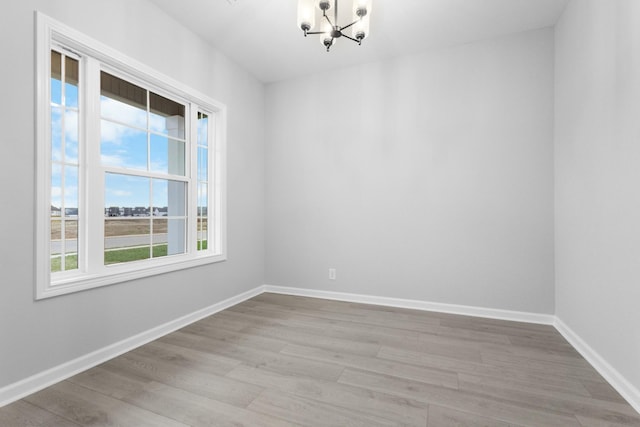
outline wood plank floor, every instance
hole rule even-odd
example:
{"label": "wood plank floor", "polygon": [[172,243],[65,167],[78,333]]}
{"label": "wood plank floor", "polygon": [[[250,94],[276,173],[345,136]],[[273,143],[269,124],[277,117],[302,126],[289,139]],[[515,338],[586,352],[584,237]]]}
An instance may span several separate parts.
{"label": "wood plank floor", "polygon": [[548,326],[271,294],[266,293],[205,319],[0,409],[0,426],[304,426],[640,426],[640,415],[573,349],[553,327]]}

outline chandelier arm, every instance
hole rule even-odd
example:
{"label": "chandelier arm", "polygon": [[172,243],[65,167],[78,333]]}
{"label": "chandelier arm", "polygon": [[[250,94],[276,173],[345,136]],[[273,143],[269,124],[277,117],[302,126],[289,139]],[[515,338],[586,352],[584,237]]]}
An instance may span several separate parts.
{"label": "chandelier arm", "polygon": [[342,37],[344,37],[353,41],[359,44],[361,44],[361,41],[351,37],[345,34],[342,34]]}
{"label": "chandelier arm", "polygon": [[326,12],[323,13],[324,19],[325,17],[327,21],[331,27],[332,28],[334,28],[334,26],[329,17],[327,16]]}
{"label": "chandelier arm", "polygon": [[360,22],[361,19],[359,19],[345,26],[341,27],[341,31],[346,29],[354,25],[359,22]]}
{"label": "chandelier arm", "polygon": [[310,31],[306,33],[310,35],[321,34],[329,34],[329,32],[320,31],[316,31],[312,32]]}

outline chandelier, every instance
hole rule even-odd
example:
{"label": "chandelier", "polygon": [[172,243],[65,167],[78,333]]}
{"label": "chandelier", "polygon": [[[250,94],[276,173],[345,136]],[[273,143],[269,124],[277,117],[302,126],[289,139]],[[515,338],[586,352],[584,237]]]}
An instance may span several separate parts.
{"label": "chandelier", "polygon": [[[359,46],[369,33],[369,21],[371,9],[371,0],[353,0],[353,21],[345,26],[338,26],[338,0],[299,0],[298,7],[298,25],[303,31],[305,37],[310,34],[319,34],[321,44],[329,51],[339,38],[344,37],[357,43]],[[318,30],[314,30],[317,17],[320,21]],[[345,33],[346,29],[351,29],[351,36]],[[333,17],[328,16],[333,8]]]}

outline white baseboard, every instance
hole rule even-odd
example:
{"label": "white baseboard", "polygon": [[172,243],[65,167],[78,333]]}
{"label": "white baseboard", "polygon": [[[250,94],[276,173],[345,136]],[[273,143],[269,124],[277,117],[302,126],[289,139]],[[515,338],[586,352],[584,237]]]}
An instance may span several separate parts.
{"label": "white baseboard", "polygon": [[263,285],[159,326],[22,380],[13,384],[0,388],[0,407],[6,405],[138,347],[183,327],[265,292],[319,298],[342,301],[448,313],[522,322],[553,325],[567,340],[636,410],[640,413],[640,391],[630,383],[614,368],[564,323],[554,315],[514,311],[404,299],[277,286]]}
{"label": "white baseboard", "polygon": [[640,413],[640,390],[630,383],[612,366],[576,333],[564,323],[561,319],[556,316],[554,326],[564,337],[620,394],[634,409]]}
{"label": "white baseboard", "polygon": [[166,323],[98,350],[4,387],[0,389],[0,407],[4,406],[56,383],[136,348],[199,320],[251,298],[264,292],[264,286],[260,286],[253,289]]}
{"label": "white baseboard", "polygon": [[265,285],[263,290],[267,292],[318,298],[351,302],[420,310],[480,317],[531,323],[553,325],[555,320],[555,315],[486,308],[433,302],[356,294],[288,287]]}

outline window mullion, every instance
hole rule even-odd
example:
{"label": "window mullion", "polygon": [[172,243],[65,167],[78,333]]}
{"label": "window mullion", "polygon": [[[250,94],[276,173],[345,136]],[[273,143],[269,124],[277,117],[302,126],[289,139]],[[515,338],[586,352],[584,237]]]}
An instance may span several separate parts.
{"label": "window mullion", "polygon": [[101,166],[100,155],[100,142],[101,138],[100,127],[100,62],[92,58],[88,58],[86,65],[85,105],[86,105],[84,121],[85,125],[85,140],[84,149],[85,157],[84,180],[86,184],[84,188],[86,214],[84,224],[83,252],[86,260],[85,269],[90,274],[98,274],[104,271],[104,179],[104,171]]}
{"label": "window mullion", "polygon": [[208,135],[208,154],[209,158],[208,193],[208,212],[210,212],[208,219],[210,226],[207,230],[208,234],[208,238],[212,243],[212,249],[217,253],[221,253],[222,234],[222,214],[221,210],[222,206],[222,193],[223,165],[221,161],[221,147],[219,143],[222,139],[220,134],[221,128],[219,125],[219,120],[220,114],[215,114],[212,119],[210,125],[210,131]]}
{"label": "window mullion", "polygon": [[188,157],[189,161],[186,166],[190,180],[189,182],[187,211],[188,219],[188,228],[189,232],[188,239],[188,248],[190,253],[194,254],[198,253],[197,247],[198,241],[198,218],[197,214],[198,194],[197,165],[198,146],[197,139],[198,125],[197,120],[197,116],[199,109],[195,104],[191,103],[188,106],[188,119],[185,123],[189,137],[186,148],[189,155]]}

